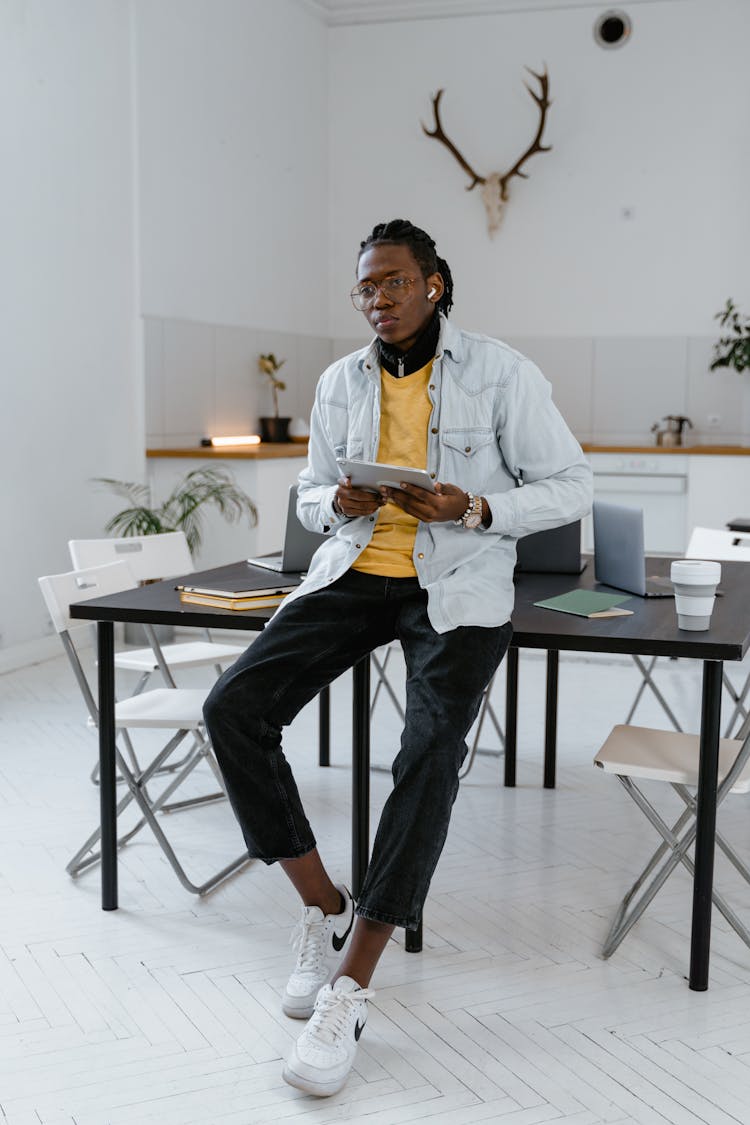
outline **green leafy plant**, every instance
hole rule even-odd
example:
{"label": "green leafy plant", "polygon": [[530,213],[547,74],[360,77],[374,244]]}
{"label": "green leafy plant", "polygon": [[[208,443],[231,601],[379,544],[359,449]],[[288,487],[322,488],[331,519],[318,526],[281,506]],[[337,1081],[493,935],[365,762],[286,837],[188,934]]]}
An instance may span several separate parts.
{"label": "green leafy plant", "polygon": [[260,354],[258,361],[259,370],[268,378],[270,383],[273,397],[274,409],[274,416],[279,418],[279,411],[278,392],[286,390],[286,383],[277,377],[277,373],[286,361],[282,359],[277,360],[273,353]]}
{"label": "green leafy plant", "polygon": [[732,300],[728,299],[723,311],[713,317],[719,321],[726,334],[721,337],[714,346],[714,357],[710,366],[711,370],[721,367],[732,367],[739,372],[750,367],[750,318],[742,318]]}
{"label": "green leafy plant", "polygon": [[163,533],[179,530],[184,531],[191,553],[195,554],[202,542],[204,508],[213,506],[231,523],[236,523],[246,516],[251,527],[257,523],[257,510],[252,500],[239,488],[230,472],[222,466],[192,469],[177,483],[168,497],[158,506],[153,505],[150,487],[146,484],[121,481],[109,478],[96,478],[98,482],[106,485],[129,501],[130,506],[114,515],[106,525],[106,530],[125,537]]}

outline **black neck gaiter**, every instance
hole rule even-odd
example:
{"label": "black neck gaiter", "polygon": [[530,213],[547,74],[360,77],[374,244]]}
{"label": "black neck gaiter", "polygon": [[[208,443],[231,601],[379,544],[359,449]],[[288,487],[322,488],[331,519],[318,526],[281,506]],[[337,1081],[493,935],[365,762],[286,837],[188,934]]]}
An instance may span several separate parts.
{"label": "black neck gaiter", "polygon": [[439,336],[440,322],[439,314],[436,308],[433,316],[410,349],[402,353],[398,348],[390,346],[381,340],[378,340],[379,354],[381,365],[392,375],[399,377],[411,374],[425,366],[435,355]]}

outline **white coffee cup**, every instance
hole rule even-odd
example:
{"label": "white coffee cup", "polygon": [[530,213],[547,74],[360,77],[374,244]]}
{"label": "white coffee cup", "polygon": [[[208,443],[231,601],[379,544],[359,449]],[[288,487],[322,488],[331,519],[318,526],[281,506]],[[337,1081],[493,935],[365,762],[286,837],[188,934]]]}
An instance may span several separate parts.
{"label": "white coffee cup", "polygon": [[715,592],[721,577],[721,564],[713,561],[690,559],[672,561],[670,575],[675,591],[675,599],[679,629],[698,631],[708,629],[715,599]]}

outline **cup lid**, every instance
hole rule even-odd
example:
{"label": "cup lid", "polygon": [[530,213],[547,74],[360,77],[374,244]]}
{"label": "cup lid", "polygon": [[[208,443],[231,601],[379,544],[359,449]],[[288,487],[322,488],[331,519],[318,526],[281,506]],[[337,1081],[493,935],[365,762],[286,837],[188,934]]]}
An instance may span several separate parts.
{"label": "cup lid", "polygon": [[696,585],[718,583],[721,577],[721,566],[719,562],[706,560],[692,559],[673,560],[671,567],[670,575],[672,582],[677,582]]}

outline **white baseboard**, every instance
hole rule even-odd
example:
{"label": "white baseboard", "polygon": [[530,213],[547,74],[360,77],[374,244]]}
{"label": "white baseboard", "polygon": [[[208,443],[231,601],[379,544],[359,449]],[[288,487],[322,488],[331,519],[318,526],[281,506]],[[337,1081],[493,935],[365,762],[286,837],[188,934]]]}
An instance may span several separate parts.
{"label": "white baseboard", "polygon": [[[25,667],[63,656],[63,648],[59,636],[55,633],[0,650],[0,675]],[[74,637],[77,650],[84,650],[95,645],[95,628],[86,631],[82,630]],[[122,625],[115,624],[115,640],[121,639]]]}
{"label": "white baseboard", "polygon": [[62,651],[60,639],[57,634],[53,634],[4,649],[0,649],[0,674],[52,659],[61,655]]}

